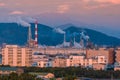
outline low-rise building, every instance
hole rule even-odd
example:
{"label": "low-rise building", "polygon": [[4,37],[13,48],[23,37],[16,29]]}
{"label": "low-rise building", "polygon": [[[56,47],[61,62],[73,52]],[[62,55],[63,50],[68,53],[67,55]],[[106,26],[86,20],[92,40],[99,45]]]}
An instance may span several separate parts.
{"label": "low-rise building", "polygon": [[120,66],[116,66],[115,68],[114,66],[114,71],[118,71],[119,70],[120,72]]}
{"label": "low-rise building", "polygon": [[107,62],[107,60],[105,56],[97,56],[90,58],[86,58],[85,55],[70,55],[68,59],[66,61],[66,67],[71,67],[69,66],[78,67],[78,66],[85,67],[91,67],[91,69],[93,65],[96,64],[106,64]]}
{"label": "low-rise building", "polygon": [[[101,56],[97,56],[90,58],[86,58],[85,54],[80,54],[82,55],[78,54],[80,55],[76,54],[74,54],[67,57],[68,56],[57,56],[51,60],[42,60],[37,63],[38,65],[38,67],[86,67],[98,69],[102,68],[103,69],[102,65],[103,66],[107,64],[107,58],[105,56],[99,55]],[[98,64],[100,65],[100,68],[97,68]]]}
{"label": "low-rise building", "polygon": [[120,62],[116,62],[114,65],[114,69],[115,71],[120,70]]}
{"label": "low-rise building", "polygon": [[52,61],[50,60],[42,60],[37,62],[37,67],[42,67],[40,68],[47,67],[52,67]]}
{"label": "low-rise building", "polygon": [[75,67],[80,66],[84,65],[84,61],[82,61],[86,58],[85,57],[84,55],[80,55],[74,54],[75,55],[70,55],[69,58],[68,58],[66,63],[68,64],[66,66],[68,67],[73,66],[77,66]]}
{"label": "low-rise building", "polygon": [[[49,62],[49,56],[45,55],[44,54],[35,52],[35,53],[32,54],[32,66],[37,66],[35,67],[39,66],[37,67],[43,67],[41,66],[43,62],[45,64],[48,62]],[[41,64],[41,65],[40,66],[40,64]],[[45,66],[45,67],[46,67],[47,66]]]}
{"label": "low-rise building", "polygon": [[93,64],[93,69],[98,70],[105,70],[106,66],[106,64],[102,64],[98,63],[99,64]]}
{"label": "low-rise building", "polygon": [[53,59],[52,63],[52,67],[66,67],[66,58],[63,56],[57,56]]}

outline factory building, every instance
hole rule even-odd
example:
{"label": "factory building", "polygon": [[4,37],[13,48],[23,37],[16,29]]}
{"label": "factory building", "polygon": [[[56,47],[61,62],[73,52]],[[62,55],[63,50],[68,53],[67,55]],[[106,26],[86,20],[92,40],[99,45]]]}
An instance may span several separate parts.
{"label": "factory building", "polygon": [[40,53],[52,55],[59,54],[63,54],[68,55],[76,53],[78,54],[82,53],[86,53],[85,50],[81,49],[73,48],[56,48],[49,47],[45,48],[41,48],[35,49],[33,51],[34,54],[36,51]]}
{"label": "factory building", "polygon": [[3,65],[18,66],[31,66],[32,58],[32,49],[27,47],[22,47],[15,45],[5,45],[2,49],[2,63]]}

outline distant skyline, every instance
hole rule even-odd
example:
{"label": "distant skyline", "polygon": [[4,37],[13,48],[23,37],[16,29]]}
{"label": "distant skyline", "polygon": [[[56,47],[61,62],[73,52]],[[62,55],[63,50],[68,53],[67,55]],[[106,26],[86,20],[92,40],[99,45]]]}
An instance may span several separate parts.
{"label": "distant skyline", "polygon": [[88,26],[88,28],[95,29],[104,33],[106,33],[113,36],[118,37],[120,38],[120,4],[120,0],[49,0],[51,1],[47,0],[0,0],[0,22],[6,22],[9,17],[14,16],[24,16],[39,17],[39,22],[48,25],[53,26],[57,26],[69,23],[72,23],[77,25],[81,25],[80,21],[81,22],[88,24],[93,24],[98,26]]}

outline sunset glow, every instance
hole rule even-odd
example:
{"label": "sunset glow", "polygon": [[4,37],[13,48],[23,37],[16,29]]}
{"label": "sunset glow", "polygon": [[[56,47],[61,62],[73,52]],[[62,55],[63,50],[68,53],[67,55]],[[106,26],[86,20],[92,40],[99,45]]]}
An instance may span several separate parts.
{"label": "sunset glow", "polygon": [[[106,31],[110,34],[112,34],[110,31],[114,30],[115,33],[113,34],[117,35],[118,38],[120,35],[118,31],[120,30],[120,22],[119,24],[120,18],[120,0],[73,0],[53,0],[50,1],[46,0],[22,0],[24,1],[18,0],[0,0],[0,17],[1,17],[0,21],[6,21],[6,18],[7,20],[9,16],[15,16],[13,15],[22,16],[38,16],[43,17],[44,15],[44,19],[39,19],[41,20],[40,22],[52,26],[58,26],[64,24],[64,23],[60,22],[67,19],[68,20],[73,20],[71,21],[66,21],[70,23],[74,21],[75,22],[78,24],[78,23],[83,22],[88,24],[92,24],[100,26],[105,26],[105,29],[98,27],[94,29],[98,29],[104,32]],[[52,16],[53,14],[53,22],[55,23],[50,23],[48,24],[47,21],[49,17],[47,16]],[[58,19],[58,15],[63,16],[59,18]],[[62,18],[64,20],[59,20]],[[58,21],[59,22],[54,22],[54,21]],[[56,16],[57,14],[57,18],[56,20]],[[94,27],[90,27],[88,28],[92,28]]]}

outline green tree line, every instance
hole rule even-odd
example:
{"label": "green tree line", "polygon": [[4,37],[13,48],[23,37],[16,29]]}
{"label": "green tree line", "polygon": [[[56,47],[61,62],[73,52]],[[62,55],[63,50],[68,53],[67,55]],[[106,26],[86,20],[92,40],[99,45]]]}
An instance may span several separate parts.
{"label": "green tree line", "polygon": [[28,72],[48,72],[49,74],[49,72],[54,74],[56,78],[57,77],[62,77],[71,76],[75,77],[73,76],[78,77],[82,77],[97,78],[111,78],[112,75],[114,77],[112,78],[120,79],[120,71],[106,70],[96,70],[83,68],[79,67],[75,67],[61,68],[45,68],[31,67],[27,67],[29,68],[25,68],[25,72],[27,73]]}

